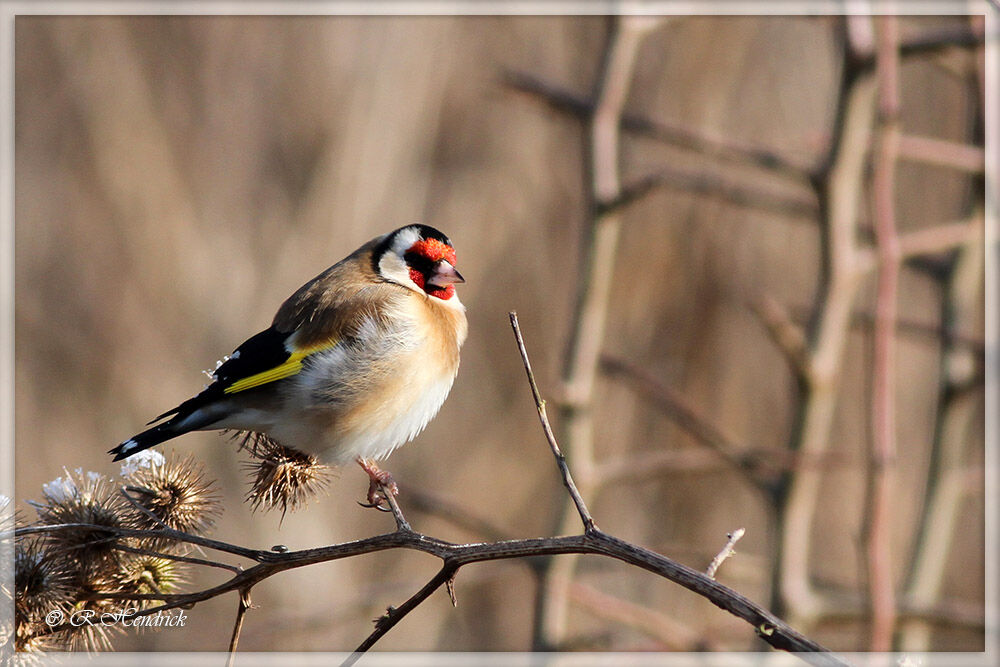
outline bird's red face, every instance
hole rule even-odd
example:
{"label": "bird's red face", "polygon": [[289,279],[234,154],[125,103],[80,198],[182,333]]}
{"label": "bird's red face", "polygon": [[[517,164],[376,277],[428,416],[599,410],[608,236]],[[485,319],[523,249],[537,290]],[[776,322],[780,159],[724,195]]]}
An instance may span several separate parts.
{"label": "bird's red face", "polygon": [[444,300],[452,298],[455,293],[455,284],[466,282],[456,268],[456,254],[453,247],[435,238],[420,239],[407,250],[404,258],[409,269],[409,275],[412,281],[429,295]]}

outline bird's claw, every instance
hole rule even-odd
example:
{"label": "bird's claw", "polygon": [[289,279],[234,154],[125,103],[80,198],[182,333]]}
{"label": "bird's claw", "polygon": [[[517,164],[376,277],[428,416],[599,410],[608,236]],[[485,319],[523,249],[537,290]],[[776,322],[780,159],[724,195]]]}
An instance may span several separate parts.
{"label": "bird's claw", "polygon": [[385,507],[380,504],[381,499],[379,503],[366,503],[359,501],[356,502],[362,507],[367,508],[373,508],[383,512],[391,513],[392,511],[391,507]]}
{"label": "bird's claw", "polygon": [[375,508],[385,512],[392,512],[391,507],[382,506],[388,504],[388,495],[396,496],[400,492],[390,472],[379,469],[372,461],[360,459],[358,462],[368,475],[370,479],[369,489],[367,495],[367,503],[359,503],[362,507]]}

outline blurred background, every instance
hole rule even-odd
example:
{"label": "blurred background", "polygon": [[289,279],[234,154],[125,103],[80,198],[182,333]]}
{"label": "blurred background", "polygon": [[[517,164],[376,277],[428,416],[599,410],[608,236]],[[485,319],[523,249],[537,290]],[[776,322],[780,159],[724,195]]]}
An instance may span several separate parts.
{"label": "blurred background", "polygon": [[[566,498],[539,424],[506,316],[516,309],[543,395],[559,406],[579,284],[588,274],[588,228],[608,221],[594,205],[586,114],[616,32],[614,19],[595,17],[18,17],[16,21],[16,471],[18,506],[40,495],[40,485],[76,467],[118,475],[106,451],[203,386],[203,370],[262,328],[291,291],[370,238],[417,220],[444,230],[456,245],[471,330],[452,395],[425,432],[387,461],[402,490],[401,505],[416,530],[455,542],[491,537],[444,514],[453,505],[513,538],[555,534]],[[645,181],[651,187],[612,214],[619,229],[599,367],[589,398],[593,453],[575,453],[592,512],[601,529],[703,570],[738,526],[748,530],[718,580],[782,614],[821,643],[845,652],[870,648],[868,545],[875,271],[860,274],[835,357],[831,421],[815,456],[795,456],[812,393],[769,332],[794,325],[813,346],[822,320],[826,216],[822,175],[835,153],[846,66],[865,68],[844,55],[849,28],[842,17],[692,17],[665,21],[641,33],[627,82],[619,160],[622,186]],[[896,175],[895,216],[900,235],[972,219],[971,232],[908,257],[899,276],[895,366],[897,451],[889,537],[898,647],[983,651],[983,534],[982,245],[975,229],[982,184],[981,52],[945,39],[939,47],[904,49],[899,71],[901,153]],[[457,579],[458,609],[438,592],[377,644],[380,650],[519,651],[541,646],[597,650],[751,650],[762,646],[749,626],[678,586],[617,562],[589,556],[574,565],[561,629],[545,631],[536,615],[537,574],[522,561],[469,565]],[[372,630],[371,620],[417,591],[437,570],[438,560],[417,553],[392,552],[307,567],[257,585],[239,648],[248,651],[350,651]],[[169,441],[161,451],[195,454],[224,494],[226,513],[211,536],[255,548],[320,546],[390,531],[392,518],[360,507],[368,481],[355,466],[344,468],[327,493],[297,513],[252,513],[242,499],[249,485],[234,443],[213,432]],[[237,603],[233,594],[195,606],[187,628],[120,636],[118,650],[225,650]],[[803,473],[817,499],[808,514],[807,602],[777,588],[788,553],[788,492]],[[976,31],[969,17],[907,17],[897,24],[901,42]],[[858,182],[854,239],[870,247],[873,224],[869,162]],[[191,572],[191,589],[220,581],[221,572]],[[557,434],[567,437],[567,410],[550,410]]]}

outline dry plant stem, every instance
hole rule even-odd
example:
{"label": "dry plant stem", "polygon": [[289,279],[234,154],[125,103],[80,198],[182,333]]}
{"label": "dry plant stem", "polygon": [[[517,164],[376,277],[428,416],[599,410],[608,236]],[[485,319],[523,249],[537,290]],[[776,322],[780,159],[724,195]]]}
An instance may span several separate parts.
{"label": "dry plant stem", "polygon": [[[593,477],[593,392],[604,335],[621,223],[620,213],[604,206],[620,197],[619,150],[621,118],[640,42],[657,21],[649,17],[621,16],[613,19],[594,96],[593,112],[587,129],[587,152],[584,168],[589,177],[588,202],[589,219],[585,222],[586,236],[574,317],[571,325],[562,379],[565,403],[559,413],[566,451],[578,473],[581,494],[591,497],[596,489]],[[549,650],[558,646],[566,637],[568,608],[568,583],[572,580],[576,565],[574,557],[549,561],[539,585],[533,641],[533,650]],[[569,504],[562,509],[557,535],[569,533],[575,528]]]}
{"label": "dry plant stem", "polygon": [[[873,122],[875,88],[872,76],[845,66],[840,104],[829,163],[817,185],[823,209],[822,232],[823,263],[817,305],[808,334],[808,364],[800,380],[802,395],[789,449],[809,458],[821,458],[827,452],[839,390],[842,359],[851,325],[853,307],[860,280],[869,263],[858,245],[856,212],[863,187],[866,161]],[[822,475],[822,471],[805,467],[787,475],[785,493],[779,499],[778,554],[774,561],[775,588],[788,615],[799,623],[809,623],[816,619],[821,603],[811,584],[809,567],[812,561],[811,535]],[[850,21],[869,17],[847,17]]]}
{"label": "dry plant stem", "polygon": [[596,529],[593,519],[570,473],[566,460],[559,447],[547,417],[545,401],[541,397],[534,376],[523,340],[516,313],[511,311],[509,317],[539,417],[546,439],[555,458],[564,484],[583,524],[585,534]]}
{"label": "dry plant stem", "polygon": [[895,217],[895,174],[899,145],[899,119],[898,26],[895,16],[876,17],[876,66],[879,117],[876,135],[872,187],[878,273],[875,310],[871,417],[872,443],[869,476],[870,493],[865,515],[865,529],[869,593],[872,613],[869,650],[879,652],[891,650],[895,625],[896,607],[891,547],[895,482],[896,435],[895,416],[895,327],[900,254]]}

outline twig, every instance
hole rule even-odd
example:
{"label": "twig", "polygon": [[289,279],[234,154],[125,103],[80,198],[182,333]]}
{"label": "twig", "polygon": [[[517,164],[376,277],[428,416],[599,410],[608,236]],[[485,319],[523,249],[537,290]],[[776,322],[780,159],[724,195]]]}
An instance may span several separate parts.
{"label": "twig", "polygon": [[576,508],[584,527],[584,532],[588,533],[596,529],[593,519],[581,495],[574,482],[565,458],[560,449],[553,433],[547,417],[545,401],[541,397],[530,364],[524,344],[516,313],[511,311],[509,315],[510,321],[532,393],[542,427],[551,450],[556,460],[563,482]]}
{"label": "twig", "polygon": [[387,500],[399,531],[412,531],[411,527],[405,518],[399,506],[395,496],[385,484],[379,484],[383,497]]}
{"label": "twig", "polygon": [[745,535],[745,529],[741,527],[727,535],[727,542],[721,551],[713,558],[706,571],[707,576],[714,579],[718,568],[730,557],[735,554],[734,545]]}
{"label": "twig", "polygon": [[236,573],[240,572],[242,568],[225,563],[194,557],[157,551],[118,543],[113,546],[114,549],[136,554],[140,555],[144,555],[192,564],[223,569]]}
{"label": "twig", "polygon": [[445,566],[424,586],[399,607],[389,607],[384,615],[375,620],[375,630],[342,662],[342,667],[347,667],[353,664],[395,625],[439,588],[452,580],[460,566],[449,564],[446,559]]}

